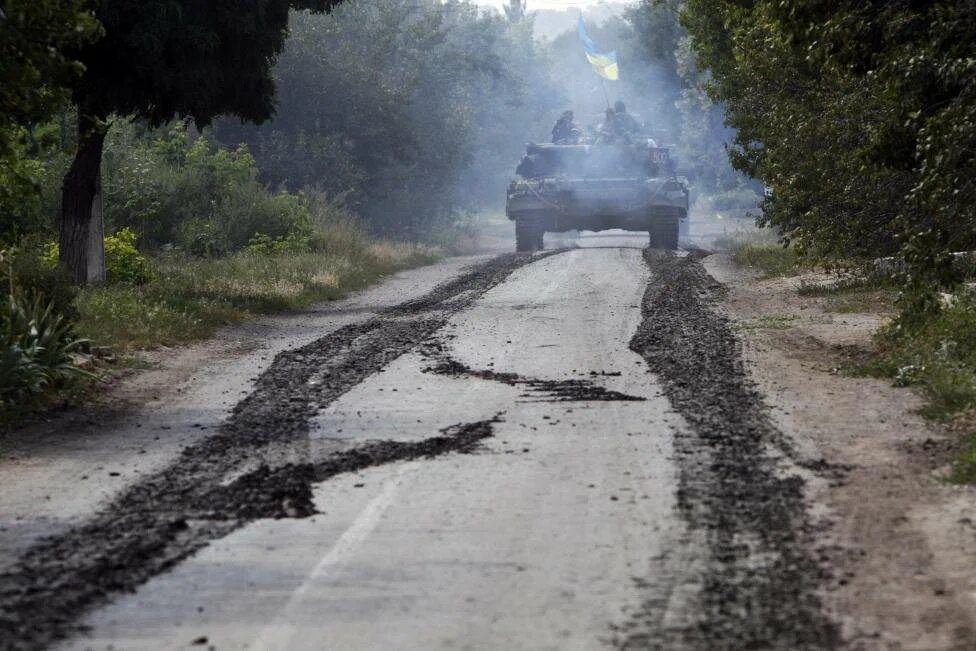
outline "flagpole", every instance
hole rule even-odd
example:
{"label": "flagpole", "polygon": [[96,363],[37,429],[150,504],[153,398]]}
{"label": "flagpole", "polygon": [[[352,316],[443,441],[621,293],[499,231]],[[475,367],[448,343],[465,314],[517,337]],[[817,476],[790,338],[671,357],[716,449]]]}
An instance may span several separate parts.
{"label": "flagpole", "polygon": [[[601,85],[608,109],[611,107],[605,83],[607,72],[611,67],[616,67],[617,63],[615,51],[609,54],[599,54],[595,45],[587,33],[583,17],[582,9],[580,9],[577,29],[586,54],[587,59],[595,68],[601,80]],[[617,78],[616,71],[613,78]]]}

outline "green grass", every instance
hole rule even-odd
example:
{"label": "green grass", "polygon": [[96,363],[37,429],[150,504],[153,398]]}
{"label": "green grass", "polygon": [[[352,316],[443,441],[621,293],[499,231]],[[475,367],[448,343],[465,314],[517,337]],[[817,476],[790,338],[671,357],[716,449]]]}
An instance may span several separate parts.
{"label": "green grass", "polygon": [[823,306],[827,311],[839,313],[895,312],[898,293],[893,281],[889,278],[873,274],[851,274],[829,283],[802,281],[797,291],[799,296],[823,298]]}
{"label": "green grass", "polygon": [[337,299],[369,285],[385,275],[405,268],[431,263],[439,257],[435,250],[408,244],[369,241],[364,238],[355,239],[321,252],[271,255],[245,252],[219,259],[202,259],[179,255],[164,256],[153,260],[153,281],[139,286],[120,284],[83,290],[76,301],[81,316],[76,327],[79,333],[97,345],[106,345],[120,351],[182,344],[209,337],[221,326],[238,322],[250,315],[273,313],[304,308],[316,302]]}
{"label": "green grass", "polygon": [[741,331],[774,330],[786,330],[794,327],[793,322],[797,319],[797,315],[785,314],[770,314],[763,315],[753,320],[740,323],[736,325],[735,329]]}
{"label": "green grass", "polygon": [[799,270],[799,257],[794,250],[777,243],[769,242],[746,242],[734,246],[731,259],[738,266],[757,269],[767,278],[795,275]]}
{"label": "green grass", "polygon": [[957,456],[953,462],[951,470],[947,479],[952,483],[961,484],[976,484],[976,434],[972,434],[967,437],[963,451]]}
{"label": "green grass", "polygon": [[960,296],[956,302],[925,321],[909,329],[897,321],[880,331],[876,338],[879,352],[861,371],[870,375],[892,378],[898,386],[915,386],[921,389],[928,402],[921,412],[928,418],[946,421],[965,411],[976,408],[976,293],[970,292]]}

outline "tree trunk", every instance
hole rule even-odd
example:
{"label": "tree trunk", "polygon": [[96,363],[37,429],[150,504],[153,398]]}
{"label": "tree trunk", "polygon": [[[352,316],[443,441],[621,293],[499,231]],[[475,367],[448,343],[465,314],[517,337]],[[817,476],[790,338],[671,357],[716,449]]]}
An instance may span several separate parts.
{"label": "tree trunk", "polygon": [[78,148],[71,166],[64,179],[62,190],[62,205],[60,229],[59,260],[71,273],[73,280],[80,284],[99,284],[105,281],[103,223],[100,170],[106,127],[100,122],[90,117],[79,106],[78,131]]}

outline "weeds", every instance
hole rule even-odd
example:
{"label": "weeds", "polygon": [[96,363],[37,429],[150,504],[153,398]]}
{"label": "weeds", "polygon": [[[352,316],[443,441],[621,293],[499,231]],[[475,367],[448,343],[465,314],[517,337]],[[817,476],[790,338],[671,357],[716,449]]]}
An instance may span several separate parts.
{"label": "weeds", "polygon": [[768,242],[747,242],[734,247],[731,260],[738,266],[758,269],[767,278],[796,275],[799,268],[799,257],[793,249],[776,243]]}
{"label": "weeds", "polygon": [[76,337],[72,330],[71,323],[53,309],[53,303],[36,294],[30,300],[14,289],[5,298],[5,304],[0,312],[0,423],[6,424],[15,415],[30,408],[46,395],[64,388],[74,380],[91,375],[78,366],[77,360],[86,342]]}
{"label": "weeds", "polygon": [[843,276],[832,282],[813,282],[805,279],[801,280],[797,292],[800,296],[817,297],[827,297],[893,288],[893,281],[883,276],[871,274],[867,275],[854,274]]}
{"label": "weeds", "polygon": [[740,331],[775,330],[785,330],[794,327],[793,323],[798,317],[790,314],[767,314],[750,321],[741,323],[736,325],[736,329]]}
{"label": "weeds", "polygon": [[939,420],[947,420],[968,409],[976,407],[976,293],[970,291],[932,317],[912,328],[896,322],[882,329],[876,337],[879,354],[861,370],[869,375],[892,378],[897,386],[918,386],[929,402],[921,412],[927,417]]}
{"label": "weeds", "polygon": [[433,262],[438,256],[435,250],[414,245],[386,242],[370,243],[360,236],[357,246],[351,246],[344,251],[328,250],[318,252],[267,254],[247,251],[216,259],[193,258],[182,255],[161,256],[153,261],[153,280],[139,287],[123,284],[83,290],[76,302],[81,315],[77,329],[97,345],[107,345],[120,350],[180,344],[209,337],[220,326],[238,322],[248,315],[272,313],[303,308],[315,302],[337,299],[351,292],[365,287],[383,275],[405,268]]}
{"label": "weeds", "polygon": [[951,483],[964,484],[972,484],[976,483],[976,434],[972,434],[967,437],[964,450],[958,455],[954,461],[950,472],[947,478]]}
{"label": "weeds", "polygon": [[822,298],[823,307],[826,311],[843,314],[860,313],[895,313],[898,294],[892,281],[883,278],[857,277],[848,277],[831,284],[810,283],[802,280],[797,293],[802,296]]}

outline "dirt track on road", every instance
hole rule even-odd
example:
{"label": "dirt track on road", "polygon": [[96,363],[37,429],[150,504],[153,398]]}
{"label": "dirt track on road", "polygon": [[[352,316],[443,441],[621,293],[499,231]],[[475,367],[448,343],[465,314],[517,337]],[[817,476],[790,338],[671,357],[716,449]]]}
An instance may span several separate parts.
{"label": "dirt track on road", "polygon": [[394,461],[470,449],[479,436],[490,435],[490,422],[461,426],[447,435],[414,445],[376,444],[359,450],[339,452],[320,461],[307,459],[307,445],[303,445],[311,417],[320,409],[443,326],[448,318],[520,267],[533,261],[531,256],[497,256],[433,290],[428,295],[387,309],[385,316],[350,325],[298,349],[280,353],[258,381],[253,392],[237,405],[218,433],[186,449],[170,467],[137,483],[82,526],[37,544],[0,578],[0,636],[10,648],[35,648],[69,634],[79,615],[117,594],[131,590],[214,540],[253,520],[261,518],[306,517],[313,513],[310,484],[334,475]]}
{"label": "dirt track on road", "polygon": [[[897,648],[901,640],[959,641],[967,607],[957,598],[950,615],[926,623],[934,631],[911,638],[921,624],[864,641],[864,631],[878,624],[863,590],[897,578],[898,564],[878,565],[870,583],[856,582],[866,606],[851,598],[850,515],[836,501],[852,468],[806,437],[805,423],[782,419],[763,364],[737,333],[727,287],[706,272],[700,252],[677,256],[641,249],[643,242],[620,239],[596,247],[484,258],[444,275],[425,290],[352,316],[340,325],[281,348],[256,377],[213,431],[205,431],[89,507],[57,492],[45,508],[55,514],[60,503],[73,515],[44,538],[11,538],[12,557],[0,566],[0,648],[102,648],[151,649],[198,645],[260,649],[488,647],[493,648],[774,649]],[[27,445],[12,464],[10,495],[34,496],[36,479],[23,463]],[[153,443],[135,428],[141,446]]]}

